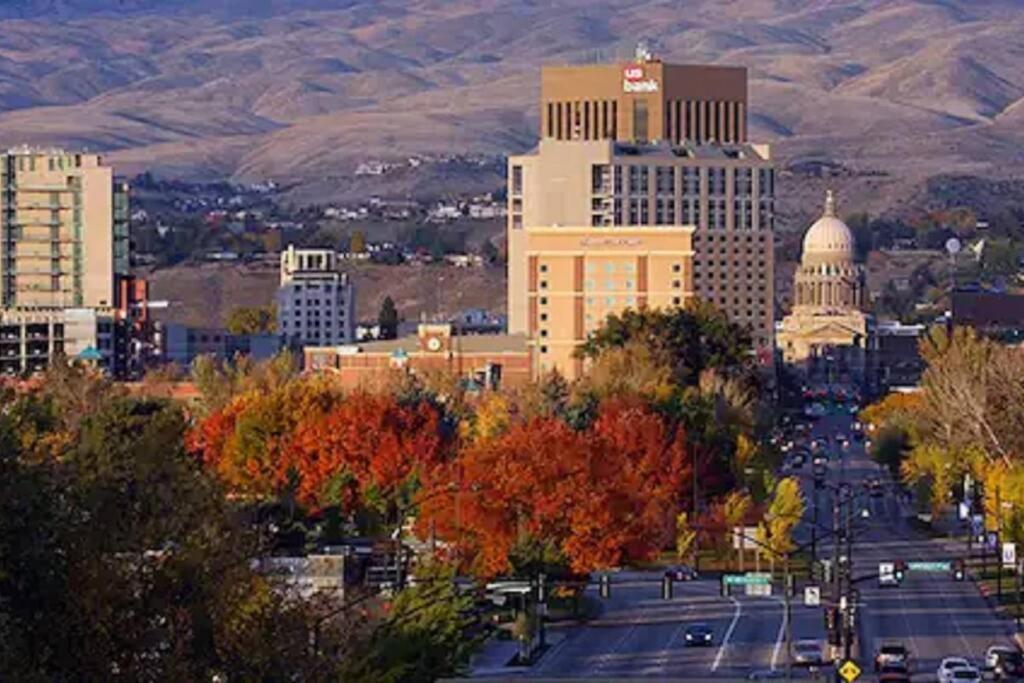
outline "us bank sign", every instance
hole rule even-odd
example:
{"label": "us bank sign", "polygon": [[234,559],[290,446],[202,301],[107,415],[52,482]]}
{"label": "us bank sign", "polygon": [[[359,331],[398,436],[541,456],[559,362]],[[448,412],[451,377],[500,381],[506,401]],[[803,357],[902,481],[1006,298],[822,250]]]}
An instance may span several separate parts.
{"label": "us bank sign", "polygon": [[623,72],[623,91],[626,93],[644,93],[657,92],[659,89],[659,84],[657,80],[646,77],[643,66],[633,65],[625,68]]}

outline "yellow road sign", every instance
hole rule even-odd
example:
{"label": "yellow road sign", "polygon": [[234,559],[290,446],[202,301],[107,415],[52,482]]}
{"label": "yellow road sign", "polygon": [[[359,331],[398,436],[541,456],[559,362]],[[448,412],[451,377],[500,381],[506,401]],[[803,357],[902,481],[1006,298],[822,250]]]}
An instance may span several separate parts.
{"label": "yellow road sign", "polygon": [[840,666],[838,671],[841,677],[848,683],[852,683],[861,675],[862,671],[860,667],[852,660],[847,660]]}

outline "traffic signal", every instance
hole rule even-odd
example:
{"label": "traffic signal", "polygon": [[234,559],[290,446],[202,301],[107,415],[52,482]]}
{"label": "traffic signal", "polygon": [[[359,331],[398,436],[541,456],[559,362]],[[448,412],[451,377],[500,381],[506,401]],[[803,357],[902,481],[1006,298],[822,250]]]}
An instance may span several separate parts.
{"label": "traffic signal", "polygon": [[610,597],[610,577],[606,574],[602,574],[599,579],[599,594],[601,598],[606,599]]}
{"label": "traffic signal", "polygon": [[894,575],[898,582],[902,583],[905,577],[905,573],[907,569],[907,563],[901,560],[897,560],[895,564],[895,568]]}
{"label": "traffic signal", "polygon": [[836,646],[841,645],[839,623],[840,617],[838,608],[832,607],[825,610],[826,622],[826,628],[828,636],[828,641],[830,645]]}
{"label": "traffic signal", "polygon": [[952,565],[953,577],[955,581],[964,581],[966,576],[965,571],[965,564],[963,560],[955,560]]}

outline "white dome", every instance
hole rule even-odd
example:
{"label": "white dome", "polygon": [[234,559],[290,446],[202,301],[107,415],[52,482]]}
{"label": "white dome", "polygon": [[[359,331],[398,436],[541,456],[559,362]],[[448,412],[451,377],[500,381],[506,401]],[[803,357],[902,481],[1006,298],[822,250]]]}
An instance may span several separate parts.
{"label": "white dome", "polygon": [[835,256],[841,256],[853,260],[856,250],[854,237],[848,226],[835,215],[835,204],[833,195],[830,190],[827,195],[824,215],[816,221],[805,234],[803,242],[803,254],[827,254]]}

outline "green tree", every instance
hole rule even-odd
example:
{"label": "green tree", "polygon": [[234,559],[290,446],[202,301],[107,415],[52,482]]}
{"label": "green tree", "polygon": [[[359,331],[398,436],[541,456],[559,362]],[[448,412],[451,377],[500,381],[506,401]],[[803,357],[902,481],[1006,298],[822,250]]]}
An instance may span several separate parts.
{"label": "green tree", "polygon": [[[82,420],[78,440],[59,457],[33,460],[12,433],[11,414],[41,414],[15,405],[49,400],[37,394],[5,398],[0,420],[0,602],[0,628],[8,637],[0,641],[0,665],[7,679],[23,681],[80,680],[128,681],[149,680],[210,680],[215,674],[256,681],[285,680],[296,677],[306,680],[319,668],[327,678],[336,660],[310,655],[309,643],[317,622],[311,605],[290,598],[252,568],[252,560],[266,551],[257,534],[245,527],[219,487],[183,449],[185,418],[179,408],[162,402],[114,397]],[[323,638],[339,651],[347,642],[341,627],[348,614],[322,625]]]}
{"label": "green tree", "polygon": [[378,324],[380,328],[380,337],[383,339],[397,339],[399,320],[399,315],[394,302],[390,296],[387,296],[382,303],[378,316]]}
{"label": "green tree", "polygon": [[275,306],[271,304],[266,306],[236,307],[230,311],[226,323],[227,330],[233,335],[271,334],[275,332],[277,323]]}
{"label": "green tree", "polygon": [[343,663],[344,670],[341,679],[349,683],[432,683],[439,678],[459,676],[465,672],[470,656],[480,643],[479,638],[467,637],[467,630],[476,621],[471,612],[473,604],[471,596],[460,592],[454,582],[454,570],[441,566],[426,566],[417,571],[416,583],[397,596],[387,617],[353,656]]}
{"label": "green tree", "polygon": [[610,315],[599,329],[589,335],[586,341],[577,350],[577,357],[597,359],[605,350],[624,347],[631,341],[638,341],[650,347],[652,353],[667,360],[672,370],[674,381],[681,386],[695,386],[705,369],[714,369],[727,375],[749,375],[751,368],[751,337],[742,327],[730,321],[725,314],[705,302],[693,301],[683,308],[663,309],[629,309],[618,315]]}

